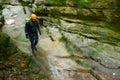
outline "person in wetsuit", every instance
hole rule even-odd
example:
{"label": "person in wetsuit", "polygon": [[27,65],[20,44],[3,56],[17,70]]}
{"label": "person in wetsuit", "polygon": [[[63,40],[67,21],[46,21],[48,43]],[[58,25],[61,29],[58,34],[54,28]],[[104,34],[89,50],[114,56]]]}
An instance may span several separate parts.
{"label": "person in wetsuit", "polygon": [[31,14],[30,19],[30,20],[26,22],[25,27],[25,32],[26,38],[28,38],[30,40],[31,44],[32,53],[34,53],[34,50],[37,50],[36,46],[38,42],[38,38],[39,40],[38,35],[38,31],[41,36],[41,31],[37,20],[37,16],[35,14]]}

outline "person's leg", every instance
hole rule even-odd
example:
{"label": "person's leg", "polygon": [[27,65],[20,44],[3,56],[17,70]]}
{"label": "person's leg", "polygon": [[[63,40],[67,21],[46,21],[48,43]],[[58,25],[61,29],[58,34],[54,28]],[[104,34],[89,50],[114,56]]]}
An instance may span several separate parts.
{"label": "person's leg", "polygon": [[38,42],[38,36],[34,36],[34,42],[35,40],[34,44],[35,50],[37,50],[36,46]]}
{"label": "person's leg", "polygon": [[34,52],[34,44],[35,42],[33,37],[30,37],[31,46],[32,52],[33,54]]}
{"label": "person's leg", "polygon": [[38,37],[36,35],[35,40],[35,47],[37,45],[38,41]]}

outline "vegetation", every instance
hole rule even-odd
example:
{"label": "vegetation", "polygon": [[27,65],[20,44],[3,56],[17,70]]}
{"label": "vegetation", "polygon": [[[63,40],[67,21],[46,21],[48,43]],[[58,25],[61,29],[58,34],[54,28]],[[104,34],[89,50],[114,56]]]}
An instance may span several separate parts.
{"label": "vegetation", "polygon": [[5,33],[4,35],[1,31],[0,33],[0,54],[1,60],[7,60],[10,55],[11,57],[11,54],[15,53],[17,50],[15,46],[10,39],[10,37],[8,37]]}
{"label": "vegetation", "polygon": [[90,67],[90,66],[87,62],[79,60],[75,60],[76,63],[83,66],[84,67]]}
{"label": "vegetation", "polygon": [[0,33],[0,80],[20,80],[20,79],[22,80],[31,79],[29,80],[34,79],[45,79],[45,75],[44,77],[43,73],[41,73],[41,66],[38,66],[33,59],[33,57],[31,56],[26,55],[28,54],[23,53],[17,49],[17,48],[10,39],[10,37],[9,37],[5,34],[1,32]]}
{"label": "vegetation", "polygon": [[48,3],[52,5],[55,5],[60,6],[58,5],[64,6],[68,6],[68,5],[72,6],[81,7],[85,6],[88,1],[89,0],[48,0]]}
{"label": "vegetation", "polygon": [[66,0],[48,0],[48,3],[54,5],[65,5]]}
{"label": "vegetation", "polygon": [[118,0],[116,0],[116,8],[115,13],[119,15],[120,15],[120,1]]}
{"label": "vegetation", "polygon": [[52,9],[49,13],[50,16],[55,18],[59,18],[60,16],[60,11],[56,9]]}
{"label": "vegetation", "polygon": [[88,1],[89,0],[72,0],[73,4],[78,8],[84,8],[86,5]]}

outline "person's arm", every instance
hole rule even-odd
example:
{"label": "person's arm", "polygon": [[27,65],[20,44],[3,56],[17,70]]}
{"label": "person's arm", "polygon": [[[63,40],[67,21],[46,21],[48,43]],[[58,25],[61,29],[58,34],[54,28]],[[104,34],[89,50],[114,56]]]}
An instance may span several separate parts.
{"label": "person's arm", "polygon": [[26,38],[29,38],[28,31],[28,23],[26,23],[25,26],[25,34]]}
{"label": "person's arm", "polygon": [[37,29],[40,35],[41,35],[41,30],[37,21]]}

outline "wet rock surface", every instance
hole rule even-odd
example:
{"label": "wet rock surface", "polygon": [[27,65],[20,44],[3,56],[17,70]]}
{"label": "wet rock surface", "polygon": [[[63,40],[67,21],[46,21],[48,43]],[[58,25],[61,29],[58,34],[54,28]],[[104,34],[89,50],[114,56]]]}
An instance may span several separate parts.
{"label": "wet rock surface", "polygon": [[[89,4],[90,6],[90,10],[86,4],[82,6],[80,10],[79,10],[74,7],[74,5],[71,0],[71,2],[67,2],[63,6],[62,4],[58,4],[58,8],[55,3],[47,6],[47,10],[45,10],[49,12],[50,14],[46,16],[46,15],[41,16],[41,13],[39,17],[46,17],[42,23],[43,23],[42,28],[42,35],[38,37],[40,38],[39,42],[37,46],[36,57],[33,56],[30,46],[30,41],[25,38],[24,31],[24,19],[25,17],[30,15],[31,11],[32,10],[27,7],[26,6],[26,11],[25,13],[23,8],[20,4],[14,5],[7,5],[5,9],[4,8],[2,13],[5,17],[5,21],[9,22],[8,18],[9,19],[15,20],[10,24],[12,25],[6,24],[5,24],[3,28],[3,32],[8,34],[13,40],[13,41],[16,45],[22,52],[27,54],[18,53],[20,52],[14,54],[12,58],[9,58],[16,62],[9,63],[7,62],[3,65],[3,63],[1,62],[3,66],[5,66],[5,71],[4,68],[0,74],[2,79],[3,77],[13,79],[15,78],[20,79],[25,79],[32,80],[30,79],[51,80],[119,80],[120,78],[120,41],[120,35],[118,31],[119,27],[116,27],[117,24],[115,23],[115,28],[113,23],[113,25],[111,25],[112,21],[114,22],[115,17],[117,19],[119,15],[115,13],[116,16],[111,16],[113,11],[112,11],[114,6],[114,2],[115,1],[111,0],[106,3],[105,4],[106,0],[92,2],[92,0]],[[33,7],[34,11],[32,12],[36,11],[37,15],[39,15],[39,11],[41,7],[39,5],[35,3]],[[7,67],[13,65],[12,68]],[[24,2],[29,0],[23,0],[23,2]],[[31,5],[31,2],[27,3]],[[69,4],[69,5],[66,6],[66,4]],[[17,21],[21,21],[22,22],[17,22]],[[114,26],[114,30],[112,30],[113,28]],[[38,5],[37,7],[34,6]],[[11,14],[8,13],[11,12]],[[15,9],[16,11],[13,10]],[[32,59],[30,60],[27,59]]]}
{"label": "wet rock surface", "polygon": [[[119,70],[119,65],[120,67],[119,60],[119,55],[120,57],[119,50],[119,46],[117,46],[106,43],[99,42],[99,40],[86,38],[85,36],[80,36],[79,32],[77,33],[72,32],[72,30],[67,30],[67,28],[71,28],[69,27],[76,25],[73,23],[62,23],[59,25],[54,24],[55,20],[54,21],[53,23],[54,27],[50,28],[50,26],[48,26],[50,32],[52,37],[56,40],[54,41],[58,40],[62,41],[64,44],[65,42],[64,47],[66,47],[68,52],[69,52],[69,55],[65,55],[59,54],[59,52],[58,51],[57,58],[59,58],[65,60],[64,63],[66,60],[67,59],[71,59],[77,63],[78,65],[86,68],[85,70],[97,79],[107,80],[111,80],[116,79],[114,80],[119,80],[120,71]],[[61,28],[62,26],[65,28]],[[83,29],[80,31],[84,31]],[[74,80],[78,80],[80,79],[76,79]],[[58,26],[63,25],[60,27]],[[77,71],[80,69],[75,70]],[[74,28],[73,26],[72,28]],[[79,30],[78,28],[77,30]],[[62,33],[62,37],[61,35]],[[90,33],[89,35],[91,35]],[[93,34],[92,36],[94,36]],[[65,52],[63,53],[65,54]],[[71,68],[70,70],[72,70]],[[60,32],[59,30],[60,29]]]}
{"label": "wet rock surface", "polygon": [[8,58],[8,60],[7,60],[2,63],[1,64],[0,74],[4,74],[0,76],[0,79],[3,80],[3,79],[8,80],[13,79],[11,80],[18,79],[16,80],[23,79],[21,80],[28,79],[26,80],[31,79],[41,79],[45,77],[46,76],[44,76],[40,74],[41,68],[37,65],[36,64],[32,59],[33,58],[22,53],[18,52],[19,53],[14,53],[13,55]]}
{"label": "wet rock surface", "polygon": [[13,42],[8,35],[1,32],[0,33],[0,57],[1,57],[0,60],[0,80],[16,80],[14,79],[18,80],[23,79],[21,80],[28,79],[26,80],[39,79],[46,79],[46,78],[45,74],[41,73],[43,72],[41,66],[36,63],[34,59],[34,55],[33,57],[21,52],[16,46]]}

